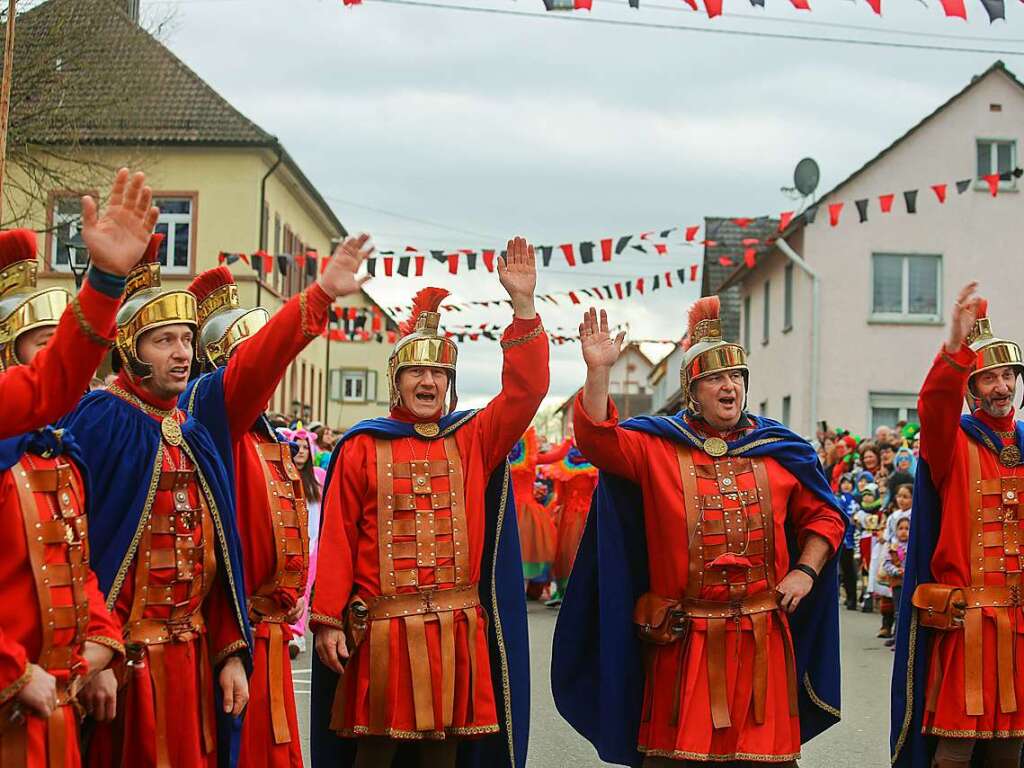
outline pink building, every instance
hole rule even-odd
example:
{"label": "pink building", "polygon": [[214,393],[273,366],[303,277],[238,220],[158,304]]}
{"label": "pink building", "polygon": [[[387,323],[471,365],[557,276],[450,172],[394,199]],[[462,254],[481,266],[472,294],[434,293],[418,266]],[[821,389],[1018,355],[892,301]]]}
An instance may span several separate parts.
{"label": "pink building", "polygon": [[[1020,165],[1018,152],[1024,129],[1024,85],[999,61],[819,200],[815,215],[808,211],[788,225],[776,247],[758,258],[755,268],[739,267],[720,288],[740,286],[740,341],[747,347],[752,372],[749,410],[784,421],[800,434],[811,435],[816,420],[862,433],[905,417],[915,421],[917,396],[924,377],[945,336],[951,303],[960,287],[971,279],[980,280],[982,293],[989,298],[995,331],[1013,339],[1024,340],[1024,253],[1024,207],[1019,180],[1010,173]],[[995,199],[983,176],[1004,173]],[[837,227],[830,224],[829,204],[844,202]],[[890,213],[883,213],[880,195],[895,193]],[[946,182],[944,204],[931,185]],[[917,190],[916,199],[906,200],[904,191]]]}

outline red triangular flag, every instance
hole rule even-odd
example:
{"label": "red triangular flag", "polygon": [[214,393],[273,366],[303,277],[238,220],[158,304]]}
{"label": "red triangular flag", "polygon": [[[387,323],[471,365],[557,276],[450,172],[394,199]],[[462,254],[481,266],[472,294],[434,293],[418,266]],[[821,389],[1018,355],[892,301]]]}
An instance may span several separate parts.
{"label": "red triangular flag", "polygon": [[808,0],[791,0],[792,5],[799,10],[811,10]]}
{"label": "red triangular flag", "polygon": [[303,253],[293,255],[294,260],[295,264],[301,268],[305,267],[307,259],[307,254]]}
{"label": "red triangular flag", "polygon": [[483,250],[482,255],[485,266],[488,272],[494,272],[495,256],[495,252],[492,248],[488,250]]}
{"label": "red triangular flag", "polygon": [[958,17],[966,20],[966,10],[964,0],[939,0],[947,17]]}
{"label": "red triangular flag", "polygon": [[635,285],[637,290],[640,294],[644,294],[644,278],[640,277],[635,281]]}
{"label": "red triangular flag", "polygon": [[612,261],[612,251],[613,241],[611,238],[601,239],[602,261],[607,262]]}
{"label": "red triangular flag", "polygon": [[999,173],[995,174],[990,174],[982,177],[988,184],[992,197],[997,197],[1000,179]]}
{"label": "red triangular flag", "polygon": [[722,255],[724,256],[719,257],[718,262],[721,266],[726,267],[731,267],[735,265],[731,257],[726,255]]}
{"label": "red triangular flag", "polygon": [[695,282],[697,277],[699,268],[699,264],[692,264],[690,268],[690,278],[691,282]]}
{"label": "red triangular flag", "polygon": [[664,275],[666,283],[666,286],[670,288],[673,287],[672,282],[672,273],[667,271]]}
{"label": "red triangular flag", "polygon": [[836,202],[838,203],[829,204],[828,208],[830,220],[830,225],[834,227],[838,225],[841,213],[844,203],[842,202]]}
{"label": "red triangular flag", "polygon": [[665,255],[668,251],[668,246],[663,243],[655,243],[655,249],[659,255]]}
{"label": "red triangular flag", "polygon": [[418,277],[423,276],[424,270],[425,256],[421,255],[414,256],[415,268],[415,275]]}
{"label": "red triangular flag", "polygon": [[881,0],[866,0],[876,14],[877,15],[881,15]]}
{"label": "red triangular flag", "polygon": [[755,268],[756,264],[756,249],[752,248],[748,248],[744,254],[744,260],[747,267],[751,269]]}
{"label": "red triangular flag", "polygon": [[588,11],[592,9],[592,0],[574,0],[574,8],[578,10],[581,9],[588,10]]}
{"label": "red triangular flag", "polygon": [[722,14],[722,0],[704,0],[706,10],[709,18],[714,18]]}
{"label": "red triangular flag", "polygon": [[614,288],[618,299],[622,300],[624,295],[623,290],[621,283],[615,283]]}
{"label": "red triangular flag", "polygon": [[392,344],[396,343],[397,339],[397,332],[393,330],[389,330],[387,333],[387,337],[388,343]]}
{"label": "red triangular flag", "polygon": [[932,189],[935,193],[940,203],[940,204],[945,203],[946,197],[947,185],[943,183],[943,184],[932,185]]}
{"label": "red triangular flag", "polygon": [[792,220],[794,216],[795,211],[787,211],[781,213],[780,218],[778,229],[780,232],[784,230],[788,227]]}
{"label": "red triangular flag", "polygon": [[690,226],[686,228],[685,236],[687,242],[692,242],[695,238],[699,230],[700,226]]}
{"label": "red triangular flag", "polygon": [[882,213],[889,213],[891,212],[895,196],[894,194],[884,194],[879,196],[880,206]]}
{"label": "red triangular flag", "polygon": [[575,292],[569,291],[568,295],[573,305],[574,304],[580,304],[580,301],[578,297]]}
{"label": "red triangular flag", "polygon": [[448,271],[452,274],[457,274],[458,270],[459,260],[459,253],[453,253],[447,255],[448,267]]}
{"label": "red triangular flag", "polygon": [[383,264],[384,268],[385,276],[391,277],[393,273],[394,258],[386,255],[383,259]]}
{"label": "red triangular flag", "polygon": [[219,252],[217,260],[219,264],[223,264],[226,260],[226,254],[223,252]]}
{"label": "red triangular flag", "polygon": [[576,264],[575,257],[572,244],[564,244],[559,247],[562,250],[568,265],[574,267]]}

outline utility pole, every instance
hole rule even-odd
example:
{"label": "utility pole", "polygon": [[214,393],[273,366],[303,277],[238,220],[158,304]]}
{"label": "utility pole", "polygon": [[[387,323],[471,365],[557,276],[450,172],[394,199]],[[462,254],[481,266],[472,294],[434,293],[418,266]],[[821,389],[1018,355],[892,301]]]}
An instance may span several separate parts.
{"label": "utility pole", "polygon": [[4,54],[4,65],[2,81],[0,85],[0,221],[2,221],[3,193],[3,183],[6,171],[6,162],[7,140],[9,125],[10,99],[13,71],[13,61],[16,15],[16,0],[8,0],[8,5]]}

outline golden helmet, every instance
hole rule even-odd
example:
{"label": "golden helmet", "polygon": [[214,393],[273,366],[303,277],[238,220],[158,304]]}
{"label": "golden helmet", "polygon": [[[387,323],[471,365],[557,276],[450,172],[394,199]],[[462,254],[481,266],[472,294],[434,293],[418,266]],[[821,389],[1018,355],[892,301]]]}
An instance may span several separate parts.
{"label": "golden helmet", "polygon": [[696,381],[707,376],[726,371],[738,370],[743,373],[745,381],[749,384],[749,372],[746,353],[741,345],[725,341],[722,336],[720,317],[720,298],[716,295],[698,299],[690,309],[687,338],[689,345],[686,350],[680,372],[682,389],[686,396],[688,409],[695,410],[692,386]]}
{"label": "golden helmet", "polygon": [[34,231],[25,228],[0,232],[0,370],[28,362],[18,359],[16,339],[24,333],[39,328],[56,326],[71,298],[69,292],[63,288],[56,287],[37,289],[37,276],[38,264],[36,258],[37,237]]}
{"label": "golden helmet", "polygon": [[438,311],[441,303],[450,293],[445,289],[427,286],[414,296],[411,317],[398,328],[401,336],[389,358],[388,373],[391,408],[397,407],[401,401],[397,384],[399,372],[404,368],[420,366],[442,368],[448,372],[450,397],[449,412],[454,411],[457,403],[456,379],[457,346],[452,341],[439,331],[440,315]]}
{"label": "golden helmet", "polygon": [[968,379],[969,391],[974,378],[982,372],[1003,367],[1013,367],[1019,375],[1024,375],[1024,364],[1020,347],[1017,343],[995,337],[992,331],[991,322],[987,314],[987,300],[981,299],[979,313],[974,326],[966,341],[975,356],[974,368]]}
{"label": "golden helmet", "polygon": [[262,307],[248,309],[240,307],[237,285],[229,268],[224,265],[203,272],[193,280],[188,289],[196,297],[199,328],[197,347],[197,353],[201,361],[207,361],[216,367],[225,365],[235,348],[262,328],[269,321],[269,313]]}
{"label": "golden helmet", "polygon": [[195,296],[186,290],[165,290],[161,287],[160,268],[157,258],[163,235],[154,234],[140,262],[127,276],[124,299],[116,317],[117,328],[115,345],[122,362],[131,374],[144,379],[152,374],[151,366],[138,358],[137,346],[140,336],[147,331],[167,325],[185,324],[195,328],[197,324],[197,309]]}

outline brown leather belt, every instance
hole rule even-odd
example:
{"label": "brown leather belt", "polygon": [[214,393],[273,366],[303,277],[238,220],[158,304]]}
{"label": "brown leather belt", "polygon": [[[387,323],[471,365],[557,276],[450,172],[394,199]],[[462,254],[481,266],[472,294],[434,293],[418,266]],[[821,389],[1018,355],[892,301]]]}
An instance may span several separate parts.
{"label": "brown leather belt", "polygon": [[474,607],[480,604],[477,584],[473,584],[446,589],[432,590],[421,586],[421,591],[374,597],[368,603],[370,621],[459,610]]}

